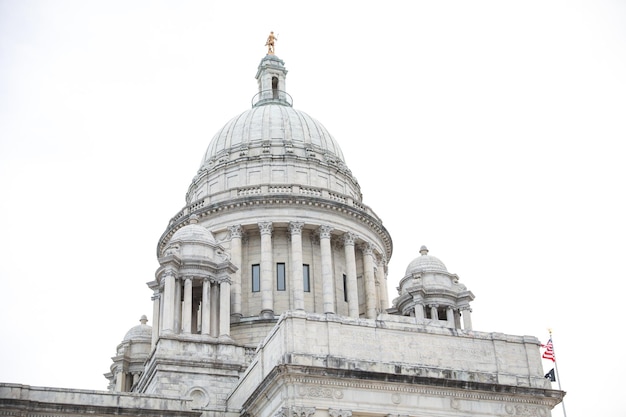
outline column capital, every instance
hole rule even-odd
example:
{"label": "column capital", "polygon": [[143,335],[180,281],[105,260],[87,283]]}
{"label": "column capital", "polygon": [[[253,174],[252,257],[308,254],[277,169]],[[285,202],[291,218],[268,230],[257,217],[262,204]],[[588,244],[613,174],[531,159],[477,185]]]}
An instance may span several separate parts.
{"label": "column capital", "polygon": [[294,221],[293,222],[289,222],[289,230],[291,234],[291,235],[300,234],[301,234],[304,224],[304,222],[300,222]]}
{"label": "column capital", "polygon": [[177,276],[176,272],[170,269],[167,269],[169,270],[165,270],[161,275],[161,278],[166,278],[171,276],[172,277],[176,278]]}
{"label": "column capital", "polygon": [[244,232],[242,227],[239,223],[238,225],[227,226],[230,233],[230,237],[231,239],[236,238],[242,238]]}
{"label": "column capital", "polygon": [[343,239],[344,245],[350,245],[354,246],[357,238],[357,235],[351,232],[346,232],[345,234],[344,232]]}
{"label": "column capital", "polygon": [[271,235],[273,228],[273,223],[271,222],[259,222],[258,225],[261,235]]}
{"label": "column capital", "polygon": [[364,244],[359,245],[359,249],[363,252],[364,255],[372,255],[372,257],[374,253],[374,249],[372,244],[368,242],[362,243]]}
{"label": "column capital", "polygon": [[331,237],[331,232],[335,229],[331,226],[327,225],[321,225],[319,228],[320,239],[325,239],[323,238],[330,239]]}

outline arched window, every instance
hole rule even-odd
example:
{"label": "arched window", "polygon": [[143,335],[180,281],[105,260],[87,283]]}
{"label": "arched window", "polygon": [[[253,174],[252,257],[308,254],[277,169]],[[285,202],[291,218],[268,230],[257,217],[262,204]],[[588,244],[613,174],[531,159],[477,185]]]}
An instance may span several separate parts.
{"label": "arched window", "polygon": [[279,98],[278,79],[277,77],[272,77],[272,97],[273,99],[277,99]]}

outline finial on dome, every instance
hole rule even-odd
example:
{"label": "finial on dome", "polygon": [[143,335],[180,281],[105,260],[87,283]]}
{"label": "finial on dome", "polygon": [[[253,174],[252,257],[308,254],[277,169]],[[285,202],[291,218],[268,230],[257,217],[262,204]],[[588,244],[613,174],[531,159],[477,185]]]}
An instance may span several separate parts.
{"label": "finial on dome", "polygon": [[148,321],[148,320],[146,315],[142,315],[140,319],[140,323],[143,325],[145,325]]}
{"label": "finial on dome", "polygon": [[424,245],[422,245],[420,249],[420,253],[422,256],[427,255],[429,251],[428,250],[426,246]]}
{"label": "finial on dome", "polygon": [[192,214],[189,218],[189,223],[192,224],[197,224],[198,222],[198,216],[196,214]]}

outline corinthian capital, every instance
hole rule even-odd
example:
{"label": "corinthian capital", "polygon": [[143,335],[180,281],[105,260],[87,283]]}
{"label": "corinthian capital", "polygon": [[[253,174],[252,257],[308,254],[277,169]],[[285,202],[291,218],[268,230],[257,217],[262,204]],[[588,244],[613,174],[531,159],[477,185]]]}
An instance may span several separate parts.
{"label": "corinthian capital", "polygon": [[333,227],[332,227],[328,225],[321,225],[319,228],[320,239],[325,238],[330,239],[331,237],[331,232],[333,231]]}
{"label": "corinthian capital", "polygon": [[369,243],[364,243],[360,245],[359,248],[363,253],[365,255],[373,255],[373,246]]}
{"label": "corinthian capital", "polygon": [[289,225],[289,230],[292,235],[297,234],[301,234],[304,224],[304,222],[290,222]]}
{"label": "corinthian capital", "polygon": [[229,226],[228,229],[229,230],[231,239],[236,238],[241,238],[243,234],[243,230],[241,225],[231,225],[233,226]]}
{"label": "corinthian capital", "polygon": [[268,234],[272,235],[271,234],[273,229],[272,222],[259,222],[258,225],[261,235]]}
{"label": "corinthian capital", "polygon": [[357,236],[353,233],[349,232],[345,232],[343,236],[344,245],[354,245],[357,238]]}

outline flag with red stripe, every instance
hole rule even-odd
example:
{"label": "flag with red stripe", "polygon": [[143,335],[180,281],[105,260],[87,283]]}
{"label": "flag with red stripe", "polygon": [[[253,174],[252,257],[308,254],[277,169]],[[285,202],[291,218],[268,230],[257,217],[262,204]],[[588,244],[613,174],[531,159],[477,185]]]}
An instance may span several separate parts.
{"label": "flag with red stripe", "polygon": [[550,338],[548,342],[544,346],[542,343],[542,348],[545,348],[545,350],[543,354],[542,353],[542,358],[551,360],[555,363],[555,357],[553,347],[552,339]]}

